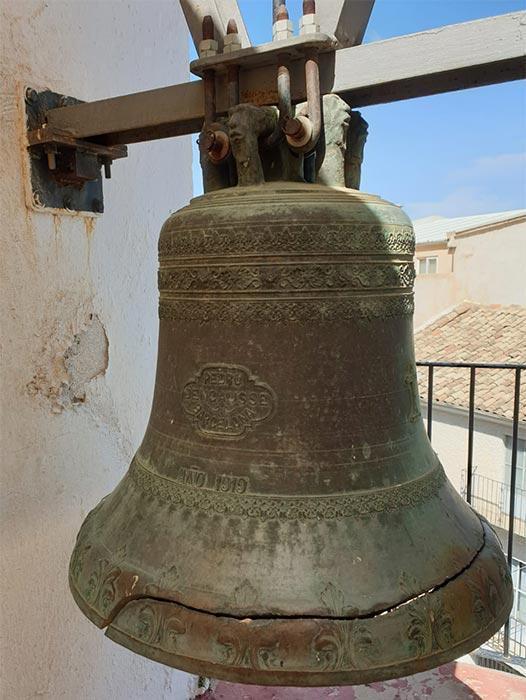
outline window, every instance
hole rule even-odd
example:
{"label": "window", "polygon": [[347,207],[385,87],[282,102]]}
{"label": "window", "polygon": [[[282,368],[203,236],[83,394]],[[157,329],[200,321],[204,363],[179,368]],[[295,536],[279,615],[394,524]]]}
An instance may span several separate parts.
{"label": "window", "polygon": [[[514,516],[521,520],[526,520],[526,439],[517,439],[517,455],[515,503]],[[505,484],[503,488],[503,508],[504,512],[509,513],[511,481],[512,437],[508,435],[505,438]]]}
{"label": "window", "polygon": [[418,274],[428,274],[437,273],[438,269],[438,256],[427,256],[429,257],[419,258],[418,261]]}
{"label": "window", "polygon": [[518,559],[513,558],[511,568],[512,577],[515,594],[514,601],[514,605],[511,615],[521,622],[526,624],[526,563]]}

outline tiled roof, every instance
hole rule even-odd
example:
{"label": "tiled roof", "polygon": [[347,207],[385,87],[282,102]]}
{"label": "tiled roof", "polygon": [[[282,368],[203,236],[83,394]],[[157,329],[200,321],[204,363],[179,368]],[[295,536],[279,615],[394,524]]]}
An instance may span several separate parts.
{"label": "tiled roof", "polygon": [[413,225],[417,244],[446,241],[451,234],[467,231],[492,224],[497,224],[526,215],[526,209],[520,209],[507,211],[477,215],[452,218],[448,218],[439,216],[430,216],[413,221]]}
{"label": "tiled roof", "polygon": [[[488,363],[517,363],[526,364],[526,306],[483,305],[465,302],[419,330],[415,335],[416,360]],[[511,369],[478,369],[476,375],[475,410],[511,419],[513,415],[513,405],[515,374]],[[433,399],[438,402],[464,408],[469,408],[469,368],[434,368]],[[521,385],[520,420],[526,421],[526,370],[523,370]],[[418,368],[420,396],[425,400],[427,396],[427,368]]]}

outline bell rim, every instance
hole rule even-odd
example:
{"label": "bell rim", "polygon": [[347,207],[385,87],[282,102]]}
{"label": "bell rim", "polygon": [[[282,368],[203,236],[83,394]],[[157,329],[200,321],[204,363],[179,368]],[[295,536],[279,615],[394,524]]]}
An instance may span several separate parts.
{"label": "bell rim", "polygon": [[144,652],[136,645],[134,640],[113,627],[107,628],[105,635],[112,641],[133,652],[169,667],[192,674],[209,677],[215,680],[242,684],[280,687],[304,687],[351,686],[391,680],[401,678],[430,670],[454,661],[477,648],[494,634],[502,627],[509,615],[510,610],[505,605],[500,616],[496,618],[486,627],[473,636],[442,652],[421,658],[408,660],[403,666],[396,664],[352,671],[309,671],[308,669],[295,671],[258,671],[251,668],[235,669],[216,663],[205,662],[181,655],[159,651],[149,646],[144,646]]}
{"label": "bell rim", "polygon": [[[185,607],[173,602],[142,596],[129,599],[110,621],[105,633],[112,640],[140,655],[184,671],[208,675],[221,680],[254,684],[308,687],[335,685],[352,685],[389,679],[427,670],[455,659],[479,646],[504,624],[511,609],[513,596],[510,577],[505,575],[505,560],[496,536],[486,522],[480,519],[485,535],[485,543],[471,564],[454,578],[428,593],[401,604],[386,613],[362,618],[276,618],[252,621],[226,617]],[[101,628],[108,624],[83,600],[70,578],[70,585],[76,602],[89,619]],[[378,643],[379,663],[371,663],[371,636],[363,632],[370,620]],[[455,638],[452,631],[462,613],[465,618],[461,626],[464,633]],[[287,644],[289,651],[304,647],[292,662],[286,658]],[[406,657],[395,658],[403,645]],[[497,594],[501,605],[495,606]],[[383,654],[384,647],[391,655]],[[404,630],[403,644],[400,630]]]}

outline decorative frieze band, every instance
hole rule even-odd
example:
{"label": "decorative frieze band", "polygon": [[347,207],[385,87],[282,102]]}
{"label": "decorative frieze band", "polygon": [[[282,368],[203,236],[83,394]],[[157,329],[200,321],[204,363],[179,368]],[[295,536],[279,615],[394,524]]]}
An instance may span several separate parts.
{"label": "decorative frieze band", "polygon": [[412,263],[316,263],[306,262],[299,264],[207,265],[190,267],[184,266],[161,269],[159,273],[159,290],[164,291],[188,291],[203,292],[226,291],[244,293],[295,291],[344,291],[350,289],[386,289],[411,288],[414,280],[414,267]]}
{"label": "decorative frieze band", "polygon": [[185,228],[185,220],[181,217],[179,226],[175,226],[163,231],[159,244],[160,259],[173,257],[218,256],[257,254],[267,255],[289,253],[320,253],[413,255],[415,247],[413,230],[410,226],[373,224],[353,221],[334,224],[312,223],[287,224],[281,223],[251,224],[216,226],[208,228]]}
{"label": "decorative frieze band", "polygon": [[413,293],[395,295],[332,297],[295,300],[286,299],[256,300],[222,299],[212,300],[208,299],[194,300],[171,298],[161,295],[159,307],[159,316],[161,320],[173,320],[202,323],[217,322],[234,323],[307,323],[341,322],[360,319],[364,320],[385,319],[412,315],[414,310]]}
{"label": "decorative frieze band", "polygon": [[130,468],[129,476],[138,488],[149,496],[154,496],[175,506],[246,518],[289,520],[327,520],[365,516],[377,513],[393,512],[404,508],[416,506],[432,498],[446,482],[445,474],[440,464],[418,479],[393,487],[371,491],[340,494],[336,495],[288,496],[271,496],[243,493],[224,493],[219,491],[161,477],[142,465],[136,456]]}

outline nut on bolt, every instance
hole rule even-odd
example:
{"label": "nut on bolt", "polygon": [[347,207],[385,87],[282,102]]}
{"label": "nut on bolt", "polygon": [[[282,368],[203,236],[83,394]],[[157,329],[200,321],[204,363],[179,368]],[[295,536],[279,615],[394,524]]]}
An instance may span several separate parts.
{"label": "nut on bolt", "polygon": [[25,91],[25,99],[26,103],[31,104],[36,102],[37,100],[38,95],[35,89],[31,88],[32,87],[27,87]]}
{"label": "nut on bolt", "polygon": [[241,50],[241,42],[239,36],[237,25],[234,19],[229,19],[227,26],[227,32],[223,40],[223,53],[228,54],[236,51]]}
{"label": "nut on bolt", "polygon": [[320,28],[316,21],[316,11],[315,0],[303,0],[303,14],[300,19],[299,30],[300,35],[315,33],[319,32]]}
{"label": "nut on bolt", "polygon": [[230,142],[227,134],[223,131],[219,129],[215,130],[209,129],[204,135],[200,141],[200,145],[207,151],[210,159],[213,163],[219,163],[225,159],[230,153]]}
{"label": "nut on bolt", "polygon": [[285,119],[282,125],[282,130],[286,137],[287,143],[294,148],[301,148],[307,144],[311,138],[313,129],[311,120],[302,115],[294,117],[289,117]]}
{"label": "nut on bolt", "polygon": [[32,201],[34,206],[40,208],[44,207],[44,202],[40,191],[38,190],[34,190],[32,196]]}
{"label": "nut on bolt", "polygon": [[285,4],[279,6],[273,26],[272,31],[272,40],[275,41],[285,40],[291,37],[293,33],[292,23],[289,17],[288,11]]}
{"label": "nut on bolt", "polygon": [[212,17],[210,15],[206,15],[203,19],[202,26],[202,33],[203,37],[199,44],[198,51],[200,59],[201,58],[218,55],[218,43],[214,38],[214,25]]}

